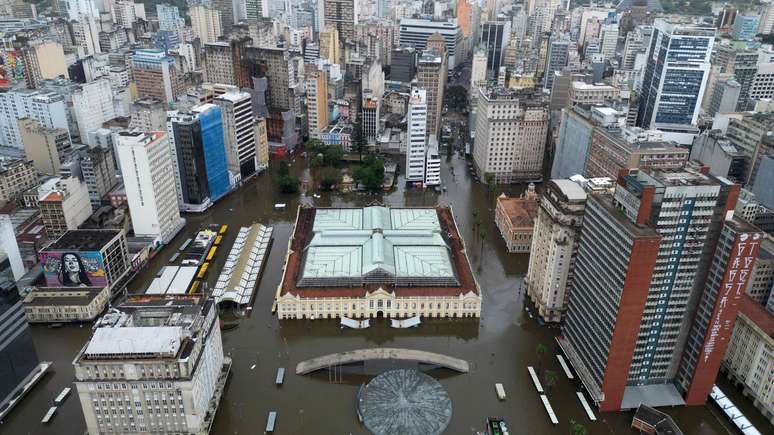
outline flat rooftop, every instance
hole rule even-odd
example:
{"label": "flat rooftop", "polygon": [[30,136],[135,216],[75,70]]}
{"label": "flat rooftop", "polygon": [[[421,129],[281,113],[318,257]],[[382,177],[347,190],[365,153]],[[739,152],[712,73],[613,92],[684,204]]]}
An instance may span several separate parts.
{"label": "flat rooftop", "polygon": [[100,251],[108,242],[121,233],[121,230],[106,229],[104,230],[72,230],[65,232],[62,236],[47,247],[42,250],[44,252],[48,251],[61,250],[86,251]]}
{"label": "flat rooftop", "polygon": [[359,297],[380,287],[404,295],[441,295],[478,293],[450,208],[391,208],[376,206],[361,208],[300,208],[283,279],[282,294],[290,293],[308,297],[332,296],[345,297]]}

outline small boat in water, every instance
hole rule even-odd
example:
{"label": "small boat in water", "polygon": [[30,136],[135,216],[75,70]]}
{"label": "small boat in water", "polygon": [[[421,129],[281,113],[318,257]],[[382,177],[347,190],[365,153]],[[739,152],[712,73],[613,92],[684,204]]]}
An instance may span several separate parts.
{"label": "small boat in water", "polygon": [[509,435],[509,431],[503,418],[497,417],[488,417],[486,423],[486,435]]}

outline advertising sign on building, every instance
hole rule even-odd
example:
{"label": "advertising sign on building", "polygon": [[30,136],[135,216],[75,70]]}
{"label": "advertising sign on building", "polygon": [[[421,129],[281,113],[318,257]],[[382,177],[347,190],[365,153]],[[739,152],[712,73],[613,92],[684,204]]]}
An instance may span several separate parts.
{"label": "advertising sign on building", "polygon": [[108,285],[103,256],[99,251],[86,251],[82,252],[70,251],[47,251],[40,254],[40,261],[43,267],[46,286],[51,287],[103,287]]}

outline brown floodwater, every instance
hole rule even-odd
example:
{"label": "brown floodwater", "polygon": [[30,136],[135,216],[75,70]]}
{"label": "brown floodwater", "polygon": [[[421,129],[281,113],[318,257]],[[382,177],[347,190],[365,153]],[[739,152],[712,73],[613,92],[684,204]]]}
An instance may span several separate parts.
{"label": "brown floodwater", "polygon": [[[553,338],[558,329],[541,326],[526,313],[521,281],[527,267],[528,256],[508,254],[492,219],[494,194],[471,179],[464,159],[455,157],[444,161],[442,173],[447,192],[419,191],[398,187],[392,192],[378,195],[358,194],[343,195],[322,193],[322,197],[277,194],[270,175],[264,173],[201,215],[188,215],[186,229],[141,272],[128,288],[133,292],[142,291],[180,244],[202,226],[210,224],[230,224],[209,276],[213,284],[240,226],[260,222],[274,227],[274,242],[252,307],[235,328],[223,332],[224,350],[234,359],[233,372],[213,427],[213,434],[262,434],[268,411],[278,411],[276,434],[367,434],[365,429],[358,421],[355,408],[356,389],[367,379],[357,374],[295,376],[294,365],[303,360],[332,352],[380,346],[414,348],[451,355],[471,362],[471,373],[458,374],[443,370],[430,372],[446,387],[453,404],[453,414],[447,434],[473,434],[484,429],[485,417],[504,416],[514,434],[569,434],[571,418],[585,425],[589,434],[635,434],[630,428],[632,412],[601,414],[596,422],[589,422],[575,394],[581,386],[565,377],[555,357],[556,347]],[[431,319],[410,330],[391,329],[384,320],[377,320],[369,330],[342,330],[335,321],[279,321],[271,312],[272,299],[280,281],[284,257],[297,208],[301,200],[321,206],[360,206],[378,202],[392,206],[430,206],[440,203],[451,204],[484,295],[481,321]],[[70,396],[49,425],[39,423],[55,396],[73,381],[72,360],[91,334],[89,325],[69,325],[55,330],[37,324],[32,329],[40,359],[54,361],[53,369],[0,426],[1,434],[81,434],[86,430],[76,393]],[[717,410],[709,406],[666,409],[688,435],[722,435],[736,433]],[[547,393],[560,422],[556,427],[550,423],[525,368],[530,364],[559,372],[559,382]],[[765,419],[728,383],[721,381],[721,385],[763,433],[769,430]],[[472,229],[472,210],[479,210],[485,223],[480,232]],[[278,388],[273,383],[278,366],[288,369],[284,385]],[[508,398],[499,402],[493,384],[503,383]],[[540,360],[534,349],[542,342],[551,350]],[[305,162],[298,158],[292,169],[299,174]],[[510,186],[508,192],[516,194],[525,186]],[[287,203],[285,210],[276,210],[274,203]]]}

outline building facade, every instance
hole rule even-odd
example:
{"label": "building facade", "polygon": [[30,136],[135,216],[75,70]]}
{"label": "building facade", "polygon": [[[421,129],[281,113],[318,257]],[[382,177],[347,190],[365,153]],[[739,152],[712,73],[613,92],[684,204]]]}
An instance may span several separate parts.
{"label": "building facade", "polygon": [[702,27],[669,23],[662,19],[655,20],[650,46],[647,52],[647,61],[639,101],[639,115],[637,119],[637,126],[648,129],[654,128],[680,131],[696,125],[711,66],[710,61],[716,32],[713,27]]}
{"label": "building facade", "polygon": [[156,132],[151,134],[137,133],[120,133],[117,146],[118,158],[135,236],[142,237],[151,237],[166,245],[185,225],[185,220],[180,216],[175,185],[175,178],[169,141],[165,133]]}
{"label": "building facade", "polygon": [[158,432],[208,433],[230,369],[230,360],[224,356],[216,305],[201,295],[188,296],[130,299],[104,316],[97,322],[92,336],[74,359],[75,385],[89,432],[96,433],[118,432],[127,433]]}
{"label": "building facade", "polygon": [[426,93],[425,89],[412,88],[408,106],[407,121],[406,148],[406,156],[405,177],[407,183],[423,183],[425,179],[427,132],[428,107]]}
{"label": "building facade", "polygon": [[51,238],[59,237],[67,231],[76,229],[88,219],[93,211],[89,195],[88,186],[76,177],[59,179],[51,191],[45,192],[40,196],[38,204],[41,212],[47,236]]}
{"label": "building facade", "polygon": [[212,102],[221,108],[225,145],[227,149],[227,158],[230,175],[234,180],[234,184],[248,179],[256,173],[256,141],[254,127],[254,115],[251,96],[248,92],[228,92],[215,98]]}
{"label": "building facade", "polygon": [[60,128],[51,129],[41,126],[39,122],[32,118],[23,118],[18,120],[18,126],[25,152],[26,157],[33,161],[36,169],[45,174],[53,176],[58,176],[61,165],[62,161],[72,148],[68,129]]}
{"label": "building facade", "polygon": [[534,185],[530,184],[529,190],[522,196],[518,198],[509,198],[505,194],[501,194],[496,200],[495,221],[497,227],[505,243],[509,253],[529,253],[533,238],[535,220],[538,213],[538,199],[534,189]]}
{"label": "building facade", "polygon": [[488,183],[488,177],[498,184],[542,180],[543,164],[549,124],[549,114],[546,102],[540,95],[524,90],[510,90],[502,88],[480,88],[477,99],[478,105],[473,154],[474,165],[478,176],[481,180]]}
{"label": "building facade", "polygon": [[[472,272],[450,208],[396,208],[374,207],[343,209],[330,209],[301,207],[297,218],[293,235],[290,240],[283,277],[276,298],[278,318],[282,319],[371,318],[404,318],[418,316],[433,318],[480,317],[481,294]],[[342,254],[350,259],[343,268],[329,268]],[[345,233],[356,237],[340,238]]]}
{"label": "building facade", "polygon": [[550,180],[541,198],[534,229],[527,273],[525,280],[527,293],[538,309],[538,314],[545,322],[560,322],[567,306],[570,290],[573,284],[574,270],[574,263],[576,259],[587,195],[583,188],[575,182],[566,179]]}

